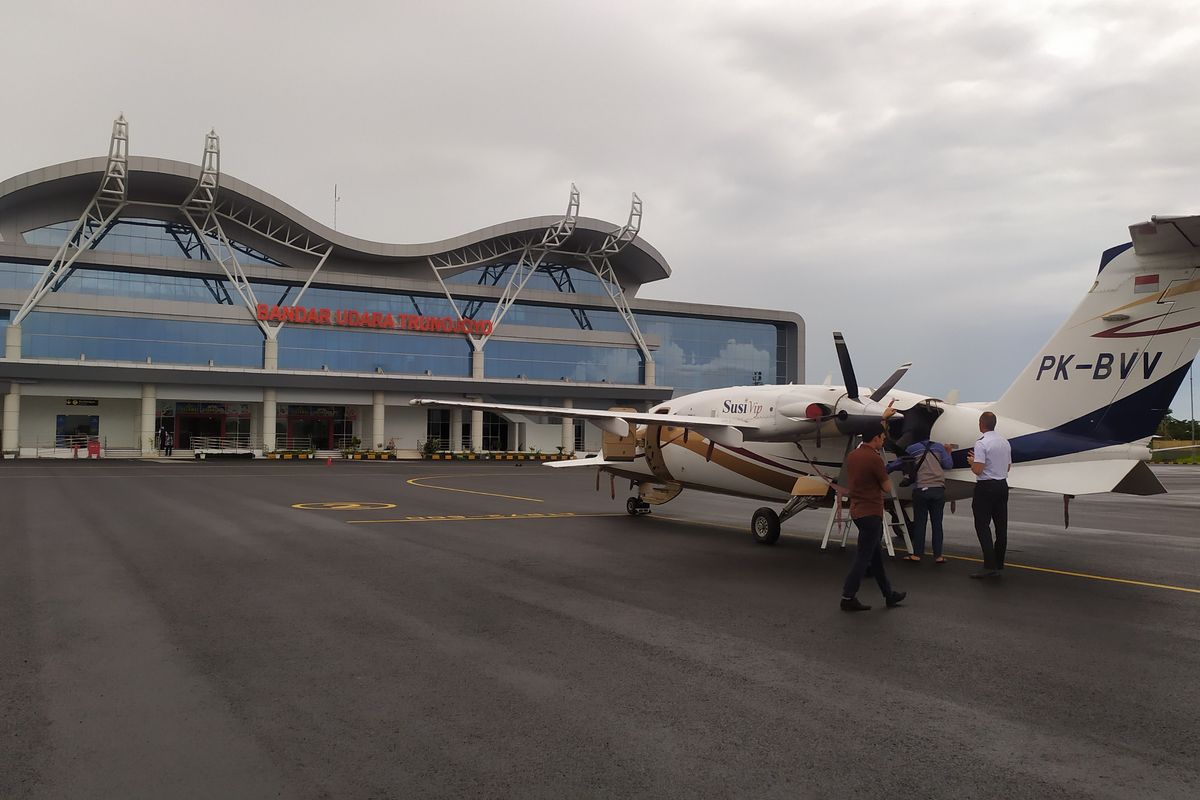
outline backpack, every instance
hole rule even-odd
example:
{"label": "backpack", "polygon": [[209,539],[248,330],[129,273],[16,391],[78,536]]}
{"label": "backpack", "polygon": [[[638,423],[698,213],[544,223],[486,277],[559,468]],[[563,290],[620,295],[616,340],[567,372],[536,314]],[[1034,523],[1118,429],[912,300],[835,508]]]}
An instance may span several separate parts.
{"label": "backpack", "polygon": [[926,440],[923,445],[924,450],[919,457],[906,456],[902,461],[902,468],[904,476],[900,484],[901,487],[907,487],[918,483],[921,478],[926,486],[937,485],[944,485],[944,471],[938,457],[929,458],[932,446],[932,440]]}
{"label": "backpack", "polygon": [[945,471],[940,459],[937,455],[932,453],[932,441],[926,447],[927,458],[923,458],[923,463],[918,464],[916,480],[919,487],[945,487]]}

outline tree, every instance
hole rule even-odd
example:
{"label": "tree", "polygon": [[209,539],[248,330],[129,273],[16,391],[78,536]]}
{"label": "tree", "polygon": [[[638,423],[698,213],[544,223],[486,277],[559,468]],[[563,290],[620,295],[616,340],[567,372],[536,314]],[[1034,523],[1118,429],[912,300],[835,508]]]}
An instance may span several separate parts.
{"label": "tree", "polygon": [[1192,437],[1192,431],[1195,424],[1193,420],[1183,420],[1175,419],[1169,412],[1163,419],[1156,433],[1159,436],[1167,439],[1182,440],[1190,440]]}

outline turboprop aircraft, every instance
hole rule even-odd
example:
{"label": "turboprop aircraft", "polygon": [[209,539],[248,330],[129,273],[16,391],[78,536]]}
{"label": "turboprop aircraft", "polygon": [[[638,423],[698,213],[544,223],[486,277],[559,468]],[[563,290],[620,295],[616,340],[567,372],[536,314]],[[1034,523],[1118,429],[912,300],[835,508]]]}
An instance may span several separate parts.
{"label": "turboprop aircraft", "polygon": [[[757,509],[750,524],[756,540],[767,545],[778,540],[781,522],[806,508],[833,507],[843,463],[857,436],[880,427],[883,408],[892,403],[899,412],[886,421],[891,443],[897,449],[925,437],[954,445],[954,469],[946,471],[948,501],[971,496],[975,480],[967,465],[967,451],[979,436],[978,415],[988,409],[998,416],[997,430],[1009,439],[1013,453],[1009,486],[1064,495],[1064,505],[1073,496],[1107,492],[1147,495],[1166,492],[1149,468],[1150,442],[1200,347],[1200,216],[1158,217],[1129,227],[1132,241],[1103,251],[1095,280],[1077,308],[995,402],[960,403],[895,388],[910,365],[903,365],[877,388],[859,387],[846,343],[839,332],[834,337],[844,385],[762,385],[714,389],[677,397],[642,412],[632,409],[601,410],[422,399],[410,403],[585,419],[604,430],[602,456],[548,464],[551,468],[593,467],[631,481],[637,493],[626,501],[629,514],[644,513],[690,489],[758,499],[783,505]],[[897,489],[901,501],[908,501],[910,490]]]}

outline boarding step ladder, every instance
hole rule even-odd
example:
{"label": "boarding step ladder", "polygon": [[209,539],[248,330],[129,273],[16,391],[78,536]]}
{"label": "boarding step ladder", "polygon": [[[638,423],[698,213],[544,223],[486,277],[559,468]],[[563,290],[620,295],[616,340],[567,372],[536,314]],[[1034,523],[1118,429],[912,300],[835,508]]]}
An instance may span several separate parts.
{"label": "boarding step ladder", "polygon": [[[826,550],[835,527],[841,541],[841,548],[845,548],[853,524],[849,514],[849,497],[844,491],[835,487],[834,503],[826,525],[820,549]],[[886,498],[885,502],[893,513],[885,520],[883,542],[889,557],[895,557],[895,549],[892,542],[892,536],[897,533],[902,537],[908,553],[913,553],[912,543],[909,536],[907,520],[902,506],[895,495],[891,495]]]}

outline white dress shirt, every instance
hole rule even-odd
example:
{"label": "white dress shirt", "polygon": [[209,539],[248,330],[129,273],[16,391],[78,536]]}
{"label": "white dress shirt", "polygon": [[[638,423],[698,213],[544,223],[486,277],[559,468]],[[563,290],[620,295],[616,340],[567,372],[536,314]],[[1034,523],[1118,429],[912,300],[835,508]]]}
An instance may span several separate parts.
{"label": "white dress shirt", "polygon": [[984,464],[982,472],[977,476],[977,480],[1006,480],[1011,461],[1011,448],[1008,440],[994,431],[988,431],[981,436],[974,446],[974,462]]}

